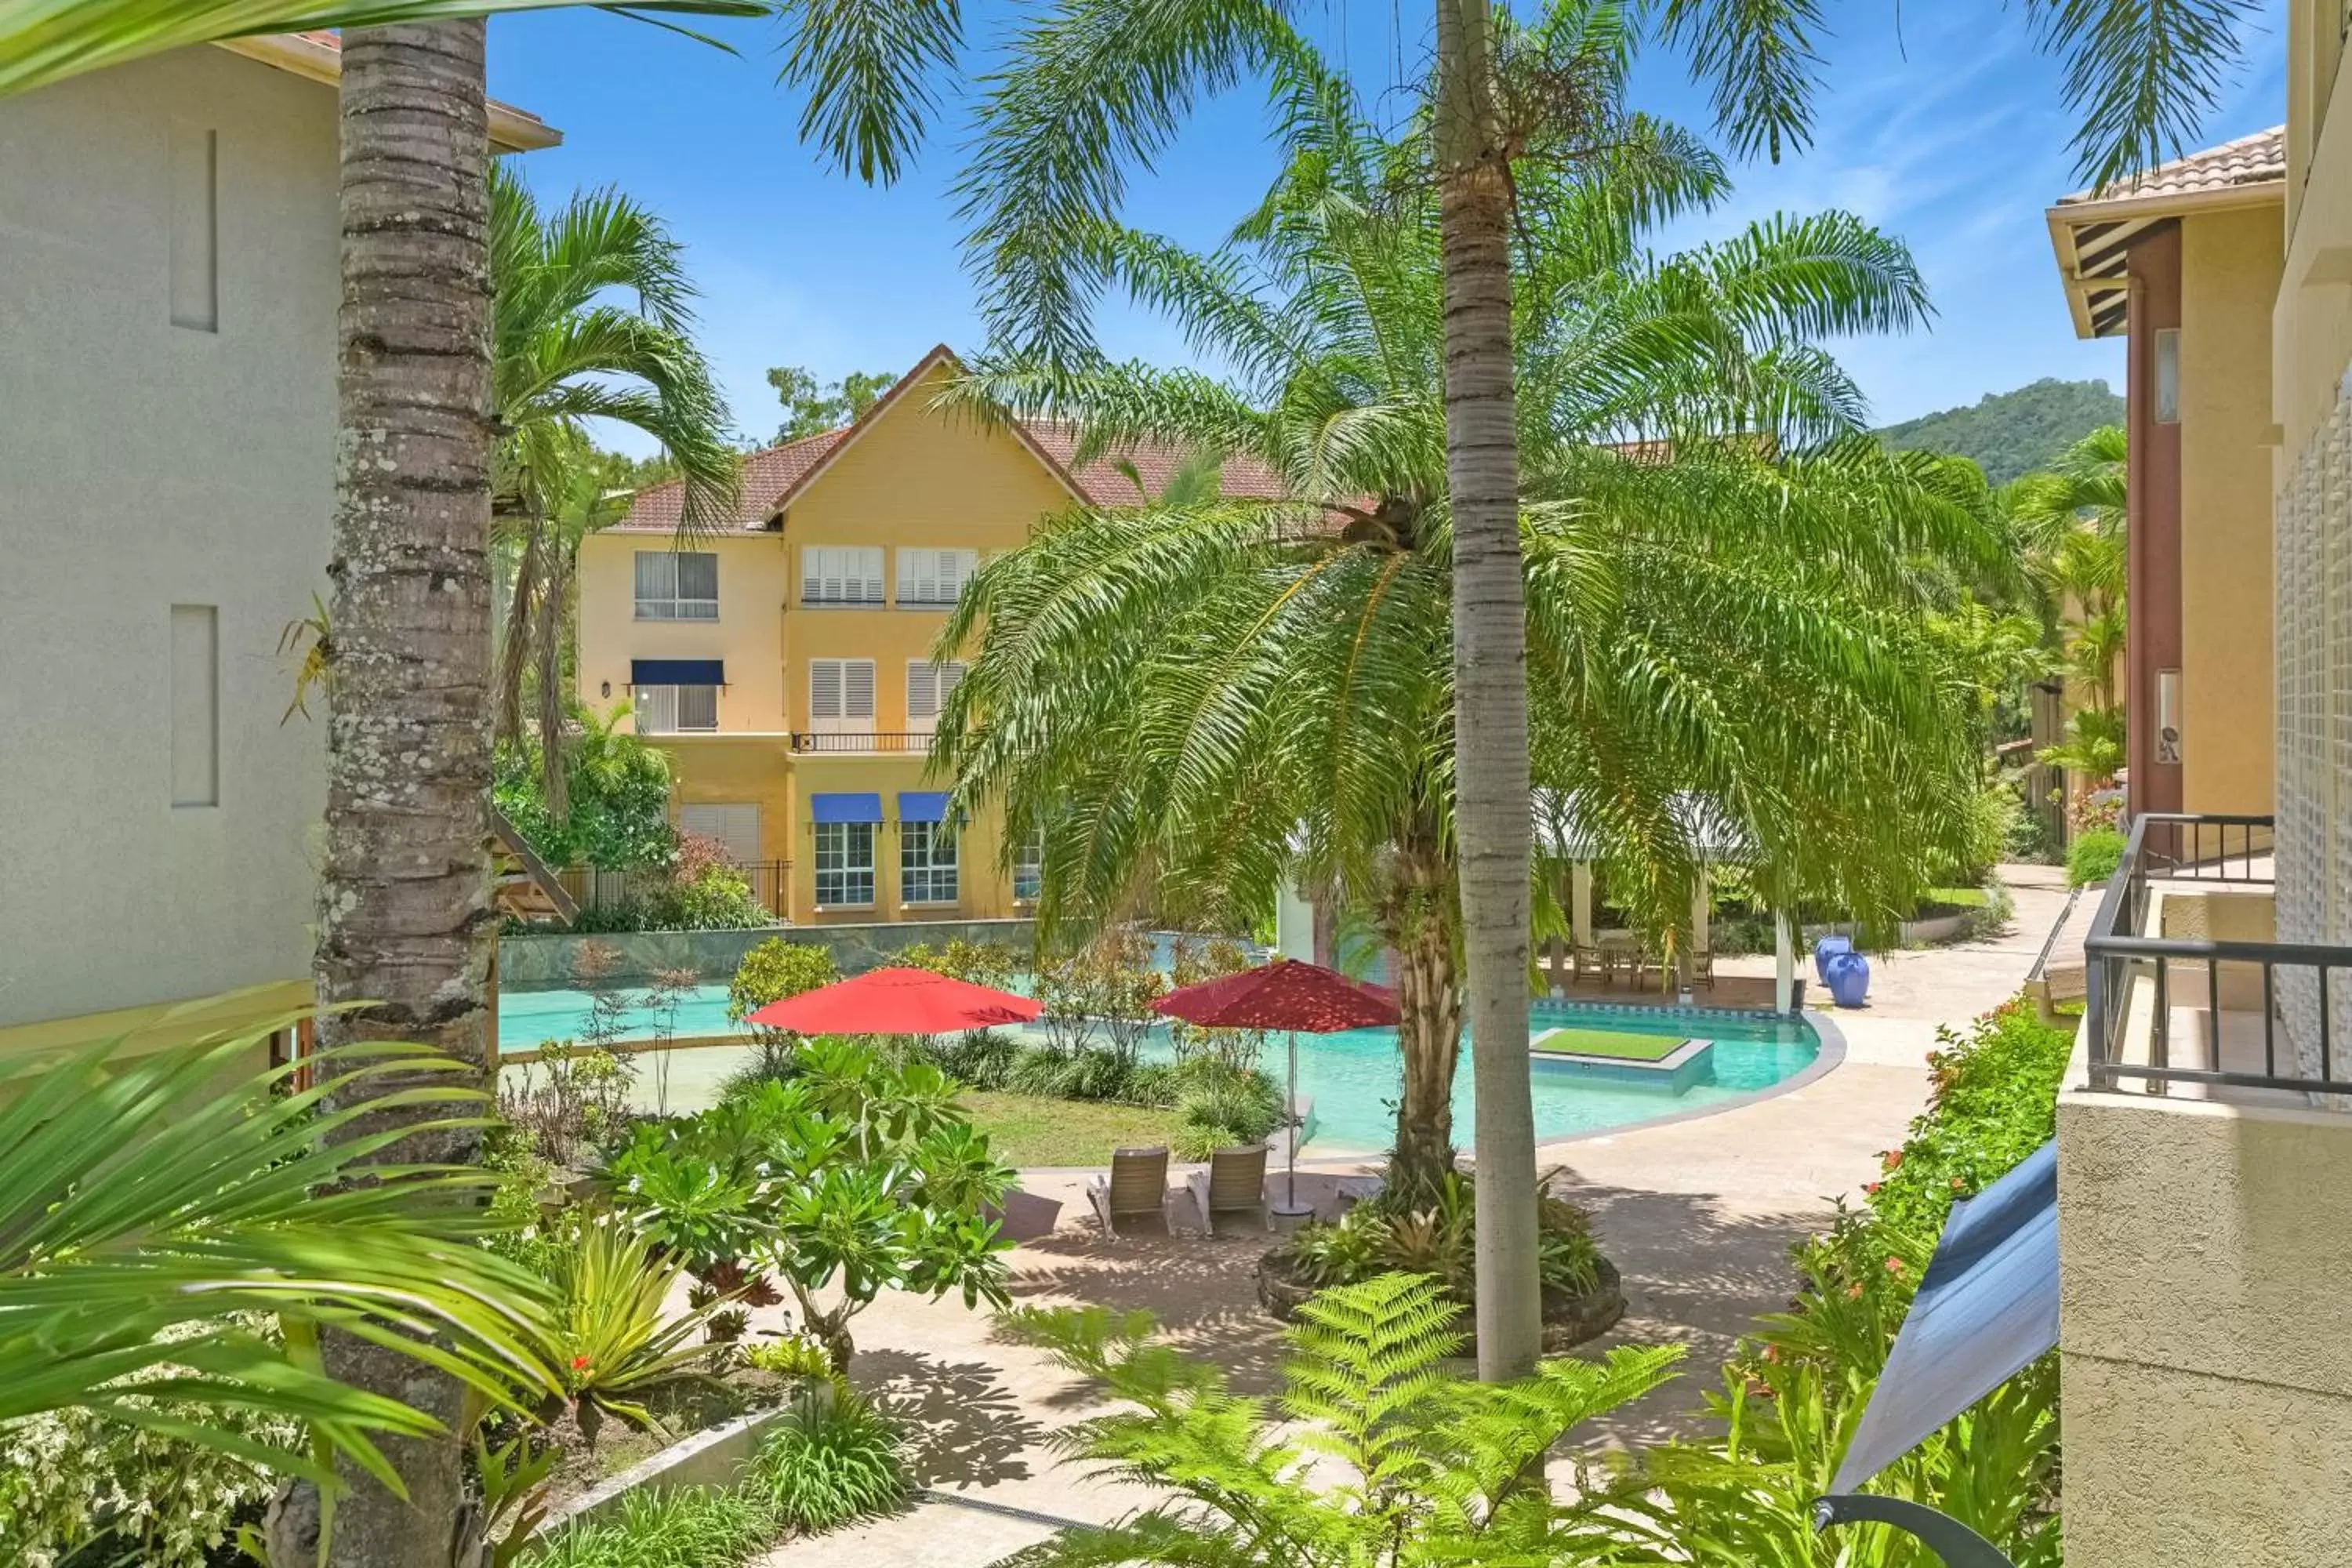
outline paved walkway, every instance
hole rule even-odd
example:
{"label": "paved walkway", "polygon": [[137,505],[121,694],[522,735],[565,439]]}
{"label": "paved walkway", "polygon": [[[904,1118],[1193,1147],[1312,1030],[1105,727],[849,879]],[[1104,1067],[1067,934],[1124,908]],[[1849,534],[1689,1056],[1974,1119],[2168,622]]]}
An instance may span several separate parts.
{"label": "paved walkway", "polygon": [[[2049,867],[2004,868],[2018,909],[2004,934],[1959,947],[1874,955],[1872,1005],[1832,1016],[1848,1046],[1843,1063],[1801,1089],[1701,1120],[1551,1144],[1542,1153],[1561,1191],[1591,1207],[1601,1240],[1625,1277],[1630,1311],[1603,1344],[1677,1342],[1690,1347],[1687,1374],[1592,1435],[1601,1443],[1636,1443],[1693,1429],[1702,1394],[1739,1333],[1756,1315],[1783,1308],[1794,1286],[1789,1247],[1822,1225],[1835,1196],[1855,1193],[1922,1108],[1937,1025],[1960,1026],[2015,993],[2064,903],[2063,874]],[[980,1506],[926,1500],[908,1514],[778,1550],[764,1568],[975,1568],[1049,1534],[1051,1525],[1002,1510],[1088,1521],[1108,1521],[1142,1500],[1139,1493],[1093,1480],[1050,1449],[1049,1435],[1096,1407],[1086,1389],[1028,1350],[992,1342],[987,1319],[951,1302],[928,1304],[887,1297],[857,1321],[855,1378],[908,1428],[920,1483]],[[1024,1187],[1065,1204],[1056,1228],[1012,1254],[1014,1297],[1027,1304],[1088,1303],[1153,1310],[1175,1341],[1217,1359],[1243,1388],[1272,1387],[1281,1351],[1277,1327],[1255,1306],[1253,1272],[1265,1236],[1203,1237],[1180,1224],[1174,1236],[1104,1239],[1083,1203],[1084,1172],[1032,1173]]]}

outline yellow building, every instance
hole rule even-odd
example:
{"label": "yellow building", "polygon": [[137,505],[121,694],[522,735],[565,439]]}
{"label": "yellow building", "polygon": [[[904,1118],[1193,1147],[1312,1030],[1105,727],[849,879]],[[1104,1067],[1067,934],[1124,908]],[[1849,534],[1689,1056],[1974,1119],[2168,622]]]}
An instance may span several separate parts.
{"label": "yellow building", "polygon": [[2271,310],[2282,279],[2287,133],[2283,126],[2161,165],[2123,186],[2067,195],[2049,210],[2047,220],[2078,336],[2127,339],[2126,424],[2130,442],[2128,630],[2124,679],[2131,811],[2268,814],[2273,806],[2271,464],[2277,439],[2269,409]]}
{"label": "yellow building", "polygon": [[928,752],[940,701],[961,675],[961,664],[933,662],[934,647],[961,586],[983,558],[1022,545],[1039,519],[1077,504],[1133,502],[1172,466],[1161,453],[1076,467],[1074,432],[1061,425],[981,421],[935,405],[958,363],[943,345],[931,351],[853,426],[764,450],[745,459],[741,509],[731,529],[677,546],[682,492],[675,482],[645,490],[624,522],[584,542],[579,568],[579,677],[581,700],[602,711],[628,698],[641,730],[671,753],[677,826],[719,839],[777,915],[796,924],[1002,918],[1023,913],[1034,885],[1008,861],[1003,824],[992,812],[959,826],[941,822],[947,783],[930,773]]}

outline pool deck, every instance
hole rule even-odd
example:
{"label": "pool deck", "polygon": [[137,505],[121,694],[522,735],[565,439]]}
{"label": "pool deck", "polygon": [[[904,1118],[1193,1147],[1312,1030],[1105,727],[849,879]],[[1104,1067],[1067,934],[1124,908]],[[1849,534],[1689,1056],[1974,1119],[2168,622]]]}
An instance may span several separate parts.
{"label": "pool deck", "polygon": [[[1937,1025],[1961,1026],[2015,993],[2065,900],[2063,874],[2049,867],[2003,868],[2017,901],[2017,917],[2006,934],[1951,948],[1874,955],[1873,1005],[1834,1015],[1845,1053],[1830,1069],[1785,1091],[1695,1119],[1591,1136],[1540,1151],[1557,1190],[1591,1208],[1603,1247],[1623,1272],[1630,1310],[1601,1345],[1677,1343],[1689,1349],[1686,1375],[1585,1435],[1596,1446],[1645,1441],[1696,1428],[1701,1395],[1747,1323],[1784,1305],[1794,1286],[1789,1247],[1823,1225],[1836,1195],[1855,1194],[1923,1106]],[[1049,1433],[1098,1409],[1085,1389],[1030,1350],[992,1342],[987,1320],[952,1300],[933,1304],[887,1296],[856,1321],[861,1354],[853,1374],[908,1429],[919,1482],[952,1500],[924,1499],[908,1513],[777,1550],[761,1568],[976,1568],[1046,1537],[1052,1519],[1104,1523],[1148,1499],[1135,1489],[1092,1480],[1047,1447]],[[1083,1170],[1028,1173],[1024,1189],[1062,1204],[1057,1226],[1011,1254],[1013,1296],[1024,1304],[1094,1304],[1152,1310],[1177,1343],[1220,1361],[1241,1389],[1271,1387],[1281,1351],[1277,1326],[1255,1306],[1253,1268],[1268,1238],[1262,1233],[1203,1237],[1179,1187],[1171,1234],[1104,1238],[1086,1208]],[[1301,1175],[1302,1194],[1328,1206],[1340,1170]],[[1723,971],[1757,963],[1769,987],[1771,958],[1718,961]]]}

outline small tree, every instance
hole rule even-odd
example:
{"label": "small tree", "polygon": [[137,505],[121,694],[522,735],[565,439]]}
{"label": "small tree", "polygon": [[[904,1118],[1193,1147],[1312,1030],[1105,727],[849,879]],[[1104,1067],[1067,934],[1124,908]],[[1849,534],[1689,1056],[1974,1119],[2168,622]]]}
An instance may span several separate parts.
{"label": "small tree", "polygon": [[759,1080],[718,1107],[683,1121],[644,1125],[607,1165],[606,1179],[615,1206],[705,1279],[768,1269],[783,1281],[799,1308],[803,1328],[845,1369],[855,1352],[849,1323],[885,1289],[907,1289],[935,1298],[960,1289],[968,1305],[1007,1303],[1003,1251],[1011,1245],[983,1211],[1002,1199],[1013,1179],[954,1102],[955,1085],[929,1065],[889,1066],[860,1041],[824,1037],[799,1047],[799,1074],[790,1081]]}
{"label": "small tree", "polygon": [[1229,1391],[1222,1369],[1153,1342],[1150,1316],[1098,1309],[1013,1311],[999,1318],[1001,1329],[1100,1384],[1124,1409],[1064,1428],[1053,1440],[1065,1451],[1172,1498],[1104,1529],[1071,1532],[1033,1550],[1030,1568],[1091,1568],[1107,1563],[1271,1568],[1307,1564],[1379,1568],[1451,1561],[1577,1564],[1633,1560],[1632,1531],[1612,1513],[1613,1493],[1596,1485],[1568,1504],[1525,1482],[1529,1470],[1565,1433],[1654,1389],[1669,1377],[1679,1350],[1618,1348],[1599,1363],[1566,1358],[1545,1361],[1530,1378],[1488,1386],[1449,1376],[1442,1363],[1458,1351],[1457,1305],[1431,1279],[1394,1273],[1318,1294],[1303,1307],[1276,1404]]}

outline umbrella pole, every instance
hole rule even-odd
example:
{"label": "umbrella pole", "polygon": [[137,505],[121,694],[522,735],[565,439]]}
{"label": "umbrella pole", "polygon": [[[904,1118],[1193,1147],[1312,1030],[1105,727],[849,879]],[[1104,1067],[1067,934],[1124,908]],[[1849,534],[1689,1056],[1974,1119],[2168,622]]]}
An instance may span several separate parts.
{"label": "umbrella pole", "polygon": [[1297,1207],[1296,1186],[1296,1158],[1300,1131],[1297,1111],[1297,1064],[1296,1030],[1287,1032],[1287,1096],[1286,1115],[1288,1119],[1286,1207],[1294,1211]]}

